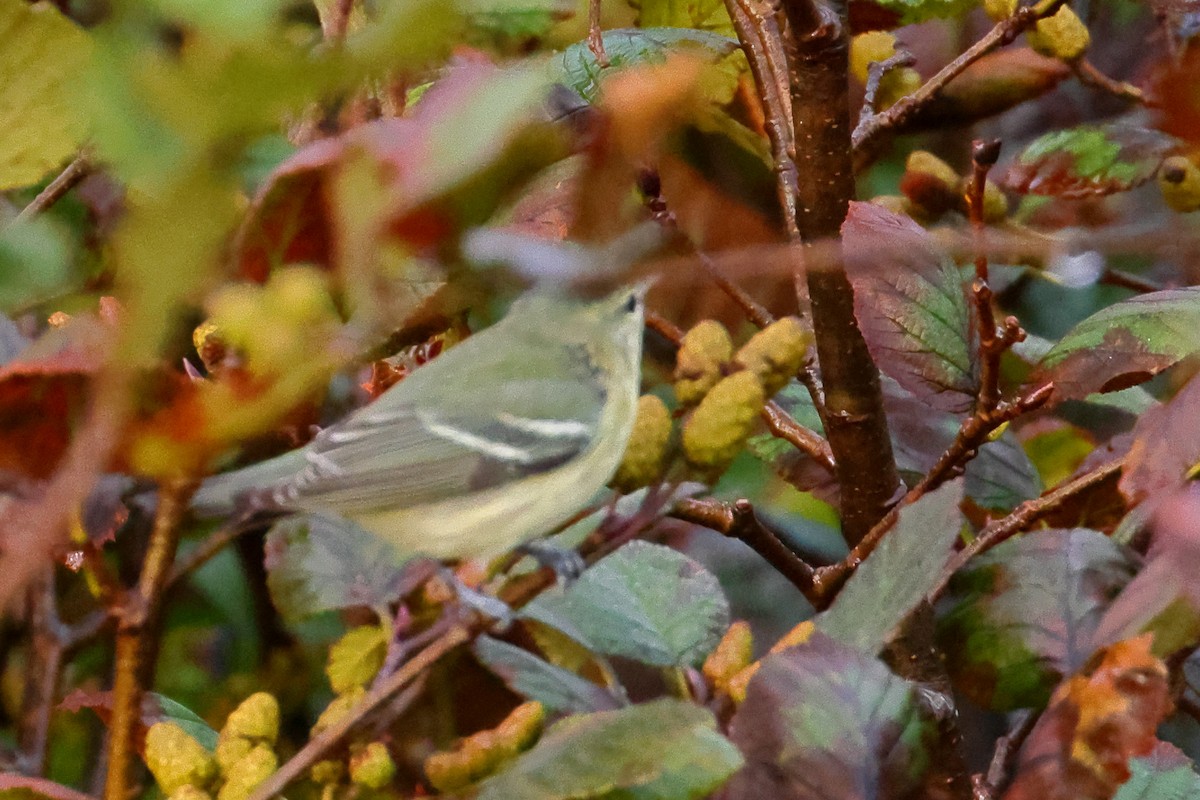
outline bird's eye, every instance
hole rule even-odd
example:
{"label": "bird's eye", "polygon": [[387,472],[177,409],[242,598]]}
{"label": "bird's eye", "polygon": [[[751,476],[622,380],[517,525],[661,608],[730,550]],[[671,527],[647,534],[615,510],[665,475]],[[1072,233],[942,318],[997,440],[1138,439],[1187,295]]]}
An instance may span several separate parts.
{"label": "bird's eye", "polygon": [[630,295],[625,304],[624,305],[625,312],[630,313],[634,312],[638,306],[638,299],[636,295]]}

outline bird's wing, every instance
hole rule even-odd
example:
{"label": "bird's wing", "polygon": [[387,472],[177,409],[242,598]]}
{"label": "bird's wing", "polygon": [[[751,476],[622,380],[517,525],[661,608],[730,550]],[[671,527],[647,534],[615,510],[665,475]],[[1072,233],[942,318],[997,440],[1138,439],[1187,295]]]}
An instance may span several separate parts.
{"label": "bird's wing", "polygon": [[470,393],[433,408],[422,402],[379,401],[320,434],[308,450],[306,467],[283,484],[276,485],[272,494],[283,505],[349,514],[382,508],[401,508],[423,505],[488,489],[559,466],[582,453],[592,444],[604,402],[603,388],[593,381],[526,377]]}

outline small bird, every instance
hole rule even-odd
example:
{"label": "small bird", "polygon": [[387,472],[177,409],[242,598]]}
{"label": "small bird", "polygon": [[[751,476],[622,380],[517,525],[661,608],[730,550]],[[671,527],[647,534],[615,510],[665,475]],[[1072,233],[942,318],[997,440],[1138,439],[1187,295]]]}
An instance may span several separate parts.
{"label": "small bird", "polygon": [[533,290],[517,300],[504,318],[420,367],[368,405],[318,434],[307,446],[271,460],[207,479],[192,500],[193,511],[204,517],[247,509],[266,512],[303,512],[342,516],[392,544],[402,557],[418,555],[441,559],[491,558],[546,533],[581,509],[609,480],[621,461],[634,422],[639,393],[645,286],[623,289],[594,302],[583,302],[559,290]]}

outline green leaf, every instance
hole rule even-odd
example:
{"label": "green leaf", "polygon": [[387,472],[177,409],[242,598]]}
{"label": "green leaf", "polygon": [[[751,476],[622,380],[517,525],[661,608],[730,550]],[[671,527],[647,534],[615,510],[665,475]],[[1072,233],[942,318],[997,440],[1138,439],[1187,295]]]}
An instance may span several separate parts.
{"label": "green leaf", "polygon": [[1007,429],[1000,437],[981,446],[975,458],[967,464],[965,471],[965,493],[973,502],[985,509],[1011,510],[1023,501],[1039,497],[1044,488],[1036,468],[1013,432]]}
{"label": "green leaf", "polygon": [[1150,755],[1130,759],[1129,766],[1131,776],[1117,791],[1112,800],[1200,800],[1200,775],[1196,774],[1189,758],[1181,751],[1166,742],[1158,742]]}
{"label": "green leaf", "polygon": [[1069,331],[1039,362],[1038,374],[1041,379],[1054,381],[1058,399],[1081,399],[1091,393],[1112,391],[1140,383],[1200,349],[1200,287],[1159,291],[1134,297],[1107,307],[1085,319]]}
{"label": "green leaf", "polygon": [[510,689],[526,698],[539,701],[550,710],[571,713],[585,713],[618,708],[620,704],[612,694],[603,688],[562,667],[550,663],[523,649],[487,636],[481,636],[475,642],[474,651],[479,660],[503,679]]}
{"label": "green leaf", "polygon": [[1150,179],[1175,140],[1143,126],[1123,125],[1096,126],[1086,125],[1043,135],[1027,146],[1009,166],[1004,181],[1012,190],[1024,193],[1062,197],[1081,197],[1126,191]]}
{"label": "green leaf", "polygon": [[918,792],[931,761],[927,747],[936,727],[922,709],[914,686],[892,674],[882,662],[819,634],[805,643],[764,658],[730,724],[730,736],[745,756],[748,765],[729,782],[726,791],[729,798],[788,798],[792,800],[832,800],[836,798],[883,798],[927,796]]}
{"label": "green leaf", "polygon": [[32,4],[22,0],[0,0],[0,115],[0,128],[5,132],[0,138],[0,191],[33,184],[77,152],[86,134],[86,118],[73,100],[72,87],[84,72],[90,49],[90,38],[48,2]]}
{"label": "green leaf", "polygon": [[942,566],[948,558],[964,523],[959,507],[962,495],[962,481],[955,481],[944,485],[901,511],[898,521],[867,560],[856,570],[831,607],[815,619],[818,629],[839,641],[865,653],[876,653],[885,646],[896,629],[936,583]]}
{"label": "green leaf", "polygon": [[14,311],[67,289],[71,283],[72,274],[69,268],[70,251],[66,232],[46,217],[36,217],[29,220],[11,224],[0,230],[0,310],[7,312]]}
{"label": "green leaf", "polygon": [[968,303],[959,270],[937,247],[927,232],[910,219],[871,203],[854,202],[842,227],[847,273],[855,289],[855,312],[870,351],[882,370],[896,380],[902,387],[938,410],[961,412],[972,408],[979,379],[972,308]]}
{"label": "green leaf", "polygon": [[628,708],[569,717],[552,726],[533,749],[520,756],[509,768],[481,783],[477,800],[585,800],[589,798],[609,798],[613,800],[686,800],[708,796],[743,764],[737,749],[716,730],[716,721],[711,711],[687,702],[668,698]]}
{"label": "green leaf", "polygon": [[142,724],[147,728],[158,722],[167,721],[172,722],[180,727],[190,736],[209,751],[215,750],[218,740],[218,733],[196,714],[186,707],[163,695],[155,693],[148,693],[143,700]]}
{"label": "green leaf", "polygon": [[[663,63],[671,52],[679,51],[702,55],[713,62],[734,52],[739,46],[736,39],[715,33],[681,28],[645,28],[641,29],[614,29],[603,32],[603,42],[610,65],[606,72],[616,68],[648,63]],[[585,40],[567,47],[558,59],[556,79],[570,87],[590,102],[599,98],[600,67]]]}
{"label": "green leaf", "polygon": [[544,593],[522,611],[522,616],[556,627],[597,652],[628,657],[656,666],[697,666],[715,646],[729,624],[729,607],[717,579],[697,562],[669,548],[635,540],[591,567],[562,594]]}
{"label": "green leaf", "polygon": [[1094,651],[1094,634],[1113,597],[1131,580],[1135,571],[1135,556],[1097,531],[1082,528],[1069,530],[1043,529],[1008,541],[974,560],[953,578],[939,619],[938,636],[946,652],[949,669],[957,687],[982,706],[997,710],[1044,706],[1057,682],[1082,666]]}
{"label": "green leaf", "polygon": [[355,607],[380,608],[395,600],[406,588],[401,568],[405,560],[385,541],[372,535],[348,521],[315,515],[288,518],[275,524],[267,535],[265,565],[268,572],[268,584],[274,603],[286,620],[295,621],[322,611]]}
{"label": "green leaf", "polygon": [[877,0],[879,5],[900,15],[900,19],[896,26],[914,24],[935,18],[945,18],[958,17],[975,8],[977,4],[968,0]]}

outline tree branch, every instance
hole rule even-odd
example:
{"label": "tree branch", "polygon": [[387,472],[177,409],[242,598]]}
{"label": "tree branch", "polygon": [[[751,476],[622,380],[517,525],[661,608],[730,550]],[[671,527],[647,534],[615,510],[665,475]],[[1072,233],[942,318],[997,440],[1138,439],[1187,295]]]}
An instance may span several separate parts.
{"label": "tree branch", "polygon": [[197,485],[193,479],[175,479],[165,483],[160,491],[155,521],[136,590],[127,595],[119,612],[114,663],[114,675],[109,733],[108,768],[104,793],[105,800],[127,800],[131,786],[130,777],[133,755],[133,733],[138,721],[142,693],[141,676],[147,668],[146,656],[150,639],[149,623],[157,617],[163,590],[168,580],[180,533],[179,523],[187,511],[189,500]]}
{"label": "tree branch", "polygon": [[1054,14],[1066,0],[1040,0],[1034,4],[1018,8],[1014,14],[998,23],[977,42],[944,67],[913,93],[903,98],[886,110],[872,116],[856,128],[853,134],[854,163],[860,168],[869,163],[882,148],[888,135],[903,128],[914,116],[934,99],[946,85],[973,63],[994,50],[1015,40],[1017,36],[1034,25],[1041,18]]}
{"label": "tree branch", "polygon": [[1076,495],[1101,483],[1118,474],[1123,466],[1123,459],[1119,458],[1104,463],[1073,479],[1061,484],[1038,498],[1024,502],[1009,515],[986,526],[972,542],[954,555],[944,568],[937,582],[926,597],[933,603],[946,589],[952,576],[972,558],[1025,530],[1037,520],[1055,510]]}
{"label": "tree branch", "polygon": [[796,270],[803,270],[811,303],[818,358],[824,393],[826,437],[834,457],[839,485],[843,536],[850,545],[857,544],[897,498],[899,483],[883,404],[878,369],[871,358],[854,313],[854,295],[841,258],[839,234],[855,189],[850,143],[850,119],[848,89],[848,38],[843,24],[831,10],[804,0],[789,0],[782,5],[790,23],[784,49],[788,57],[798,188],[797,240],[807,246],[827,239],[836,243],[830,258],[805,259],[805,247],[796,251]]}
{"label": "tree branch", "polygon": [[85,153],[80,153],[18,214],[15,221],[19,222],[27,220],[43,212],[52,206],[68,192],[92,172],[93,166],[89,156]]}
{"label": "tree branch", "polygon": [[814,590],[814,569],[785,545],[776,534],[764,527],[755,514],[749,501],[742,499],[730,505],[711,498],[701,499],[686,498],[677,502],[670,511],[671,516],[680,520],[700,525],[745,543],[792,583],[811,603],[816,597]]}

